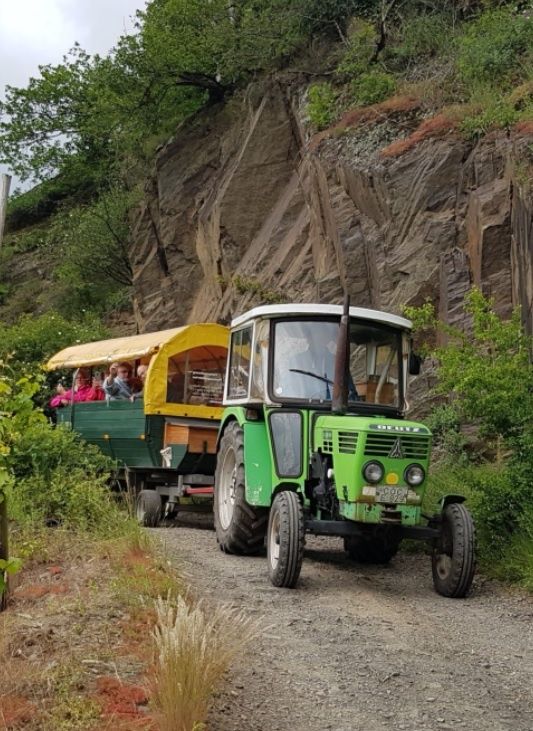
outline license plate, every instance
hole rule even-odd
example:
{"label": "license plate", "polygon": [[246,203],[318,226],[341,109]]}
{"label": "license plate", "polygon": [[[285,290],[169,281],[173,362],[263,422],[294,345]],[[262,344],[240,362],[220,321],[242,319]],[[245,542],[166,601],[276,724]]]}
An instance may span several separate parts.
{"label": "license plate", "polygon": [[408,487],[380,486],[376,487],[376,502],[383,503],[407,503]]}

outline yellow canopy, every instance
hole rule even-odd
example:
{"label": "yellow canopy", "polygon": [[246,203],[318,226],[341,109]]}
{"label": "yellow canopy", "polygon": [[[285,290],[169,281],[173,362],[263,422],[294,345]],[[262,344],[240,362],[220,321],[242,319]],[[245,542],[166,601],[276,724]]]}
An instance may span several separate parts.
{"label": "yellow canopy", "polygon": [[206,323],[189,325],[157,332],[93,342],[66,348],[55,355],[45,364],[48,370],[100,365],[120,361],[128,361],[151,358],[144,388],[144,414],[159,414],[171,416],[187,416],[199,418],[220,419],[222,412],[222,407],[193,404],[167,403],[168,369],[169,358],[185,351],[202,346],[216,346],[228,348],[229,329],[218,324]]}

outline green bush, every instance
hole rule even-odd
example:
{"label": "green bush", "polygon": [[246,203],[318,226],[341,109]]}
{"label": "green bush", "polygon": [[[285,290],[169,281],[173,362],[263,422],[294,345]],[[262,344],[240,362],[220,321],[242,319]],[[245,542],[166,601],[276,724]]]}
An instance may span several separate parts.
{"label": "green bush", "polygon": [[326,128],[335,120],[337,111],[336,104],[336,95],[334,90],[331,85],[327,83],[312,85],[309,89],[307,111],[312,124],[319,130]]}
{"label": "green bush", "polygon": [[2,367],[0,371],[0,412],[4,418],[0,421],[0,478],[0,494],[7,494],[9,513],[18,530],[60,525],[64,529],[108,536],[119,534],[128,524],[127,514],[119,508],[109,489],[115,464],[95,447],[87,444],[75,433],[63,427],[54,428],[33,404],[33,397],[39,386],[39,380],[24,378],[15,379],[9,369]]}
{"label": "green bush", "polygon": [[367,71],[375,53],[377,40],[377,33],[374,24],[361,18],[355,17],[351,23],[348,32],[348,40],[347,45],[339,64],[337,68],[338,73],[351,78]]}
{"label": "green bush", "polygon": [[382,71],[374,70],[361,74],[351,82],[351,93],[354,100],[358,105],[364,106],[378,103],[391,96],[394,92],[396,87],[396,83],[393,76]]}
{"label": "green bush", "polygon": [[450,43],[454,33],[454,29],[450,18],[440,13],[425,13],[418,15],[410,15],[399,28],[397,40],[386,53],[387,61],[398,62],[402,65],[433,57],[438,56],[450,47]]}
{"label": "green bush", "polygon": [[65,347],[79,343],[102,339],[108,334],[106,329],[96,317],[89,313],[76,320],[72,320],[53,312],[49,312],[38,317],[27,315],[22,316],[17,323],[10,325],[0,322],[0,360],[9,360],[10,368],[18,375],[38,372],[42,363],[55,353]]}
{"label": "green bush", "polygon": [[465,24],[463,33],[458,40],[457,68],[461,79],[470,86],[476,83],[492,83],[519,78],[531,68],[533,45],[533,18],[528,14],[517,14],[511,9],[499,9],[482,13],[475,21]]}
{"label": "green bush", "polygon": [[467,116],[462,121],[460,127],[461,131],[467,138],[472,139],[483,136],[488,132],[494,129],[508,129],[521,119],[521,114],[515,109],[514,105],[503,98],[499,98],[478,112]]}
{"label": "green bush", "polygon": [[[449,338],[448,345],[432,351],[438,362],[436,392],[442,396],[452,396],[451,404],[438,408],[429,421],[436,433],[437,442],[448,438],[457,439],[463,424],[476,425],[479,433],[495,451],[494,462],[483,461],[483,454],[473,455],[475,462],[467,463],[464,451],[460,461],[453,449],[433,468],[426,500],[426,509],[434,509],[439,494],[462,493],[467,496],[476,521],[480,559],[484,568],[494,574],[518,577],[524,585],[532,585],[533,543],[531,536],[533,453],[533,366],[530,361],[531,340],[522,329],[519,310],[507,321],[502,320],[479,291],[473,290],[467,299],[466,309],[472,320],[466,332],[435,322],[430,306],[406,311],[407,316],[413,316],[419,328],[439,326]],[[519,552],[520,560],[516,559],[514,552]]]}

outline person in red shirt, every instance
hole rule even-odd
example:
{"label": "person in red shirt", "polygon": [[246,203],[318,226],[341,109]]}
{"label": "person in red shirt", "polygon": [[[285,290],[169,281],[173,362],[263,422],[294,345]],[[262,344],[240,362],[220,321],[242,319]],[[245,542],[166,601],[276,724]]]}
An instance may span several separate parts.
{"label": "person in red shirt", "polygon": [[51,399],[50,406],[55,408],[69,405],[72,401],[77,402],[98,401],[105,400],[105,395],[95,378],[91,385],[90,378],[90,370],[82,368],[78,370],[75,380],[74,394],[71,389],[65,390],[63,386],[59,386],[57,395]]}

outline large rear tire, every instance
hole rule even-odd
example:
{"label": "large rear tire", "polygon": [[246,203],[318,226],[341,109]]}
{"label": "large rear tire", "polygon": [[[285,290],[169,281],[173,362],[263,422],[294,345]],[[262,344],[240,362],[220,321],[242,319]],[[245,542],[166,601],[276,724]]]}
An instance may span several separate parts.
{"label": "large rear tire", "polygon": [[436,591],[443,596],[455,598],[461,598],[467,595],[471,587],[475,571],[475,529],[473,520],[469,511],[463,504],[453,503],[446,506],[442,515],[441,534],[433,551],[432,558],[432,569],[434,586]]}
{"label": "large rear tire", "polygon": [[292,588],[296,585],[301,571],[305,542],[304,518],[302,505],[297,494],[289,491],[285,491],[278,494],[275,498],[270,512],[267,536],[267,551],[269,575],[273,585],[279,587]]}
{"label": "large rear tire", "polygon": [[268,509],[251,506],[245,500],[244,433],[238,422],[233,421],[226,428],[221,440],[215,476],[214,503],[214,518],[217,540],[222,550],[227,553],[244,555],[258,553],[264,548],[264,540],[268,518]]}
{"label": "large rear tire", "polygon": [[344,539],[344,547],[351,559],[357,562],[365,564],[387,564],[397,553],[401,542],[401,538],[394,530],[383,528],[381,530],[358,536],[349,536]]}
{"label": "large rear tire", "polygon": [[162,517],[163,509],[161,496],[154,490],[142,490],[137,494],[136,505],[136,516],[139,524],[148,527],[157,527]]}

